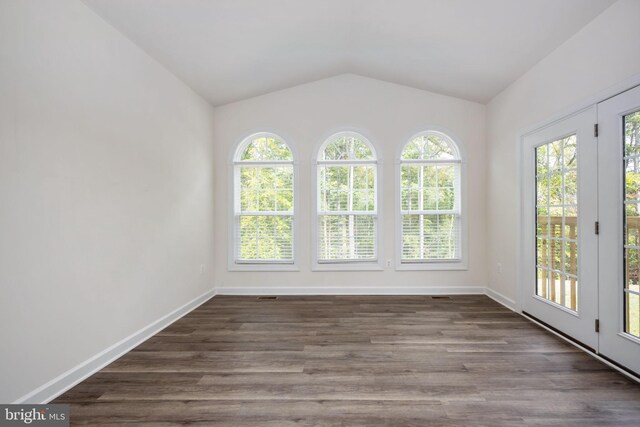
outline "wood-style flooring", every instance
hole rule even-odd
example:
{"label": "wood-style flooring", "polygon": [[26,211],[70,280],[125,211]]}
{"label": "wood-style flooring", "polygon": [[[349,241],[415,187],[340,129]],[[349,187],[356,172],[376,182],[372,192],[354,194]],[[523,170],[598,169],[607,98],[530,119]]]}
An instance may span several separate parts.
{"label": "wood-style flooring", "polygon": [[586,354],[484,296],[357,296],[279,297],[275,300],[246,297],[217,296],[55,400],[71,404],[71,425],[119,425],[133,423],[151,425],[254,426],[602,426],[640,426],[640,386]]}

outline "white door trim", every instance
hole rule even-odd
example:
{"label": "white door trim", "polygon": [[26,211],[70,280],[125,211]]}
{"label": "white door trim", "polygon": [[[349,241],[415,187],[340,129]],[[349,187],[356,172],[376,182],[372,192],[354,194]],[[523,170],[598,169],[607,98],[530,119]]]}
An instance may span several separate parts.
{"label": "white door trim", "polygon": [[[524,211],[523,189],[525,184],[525,178],[522,172],[524,163],[523,154],[523,140],[526,135],[551,125],[556,122],[567,118],[610,98],[626,91],[640,85],[640,72],[625,80],[586,98],[552,115],[548,118],[530,125],[521,129],[517,134],[515,142],[516,144],[516,153],[518,164],[518,175],[519,183],[517,196],[519,201],[519,216],[518,214],[519,242],[523,241],[525,230],[522,228]],[[515,306],[518,313],[522,313],[522,303],[524,296],[521,291],[523,288],[523,268],[525,264],[523,246],[517,244],[516,253],[516,302]]]}

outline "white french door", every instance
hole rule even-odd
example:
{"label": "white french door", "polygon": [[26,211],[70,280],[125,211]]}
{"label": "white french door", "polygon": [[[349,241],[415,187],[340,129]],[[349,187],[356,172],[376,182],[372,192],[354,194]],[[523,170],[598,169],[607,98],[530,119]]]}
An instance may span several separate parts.
{"label": "white french door", "polygon": [[640,86],[598,104],[599,216],[600,225],[599,248],[599,316],[600,320],[599,349],[600,354],[635,373],[640,373],[640,263],[639,259],[640,247]]}
{"label": "white french door", "polygon": [[524,136],[523,141],[523,257],[523,288],[521,294],[523,311],[596,351],[598,344],[598,337],[594,327],[597,316],[598,257],[597,238],[594,228],[597,220],[597,144],[593,129],[596,118],[596,106]]}
{"label": "white french door", "polygon": [[523,277],[520,296],[523,312],[543,322],[632,373],[640,375],[640,85],[551,125],[525,135],[523,139],[522,163],[523,188]]}

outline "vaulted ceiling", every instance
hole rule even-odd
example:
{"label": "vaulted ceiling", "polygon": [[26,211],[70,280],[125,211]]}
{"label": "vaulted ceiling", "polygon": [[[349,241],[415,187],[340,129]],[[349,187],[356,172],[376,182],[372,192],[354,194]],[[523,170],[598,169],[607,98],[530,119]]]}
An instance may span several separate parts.
{"label": "vaulted ceiling", "polygon": [[134,0],[84,0],[85,3],[215,106],[248,98],[280,89],[344,73],[352,73],[479,102],[487,102],[613,3],[613,0]]}

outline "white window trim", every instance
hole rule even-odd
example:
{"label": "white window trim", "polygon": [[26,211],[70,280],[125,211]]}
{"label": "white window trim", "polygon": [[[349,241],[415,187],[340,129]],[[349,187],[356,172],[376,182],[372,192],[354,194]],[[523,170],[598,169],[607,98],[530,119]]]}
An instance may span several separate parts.
{"label": "white window trim", "polygon": [[[241,272],[257,272],[265,271],[279,272],[293,272],[300,271],[298,251],[299,245],[298,219],[299,215],[298,172],[298,158],[296,150],[290,143],[288,139],[281,137],[281,133],[260,131],[252,133],[241,139],[239,143],[235,144],[230,154],[228,177],[229,182],[228,189],[228,229],[227,270]],[[274,164],[292,165],[293,169],[294,208],[293,213],[293,257],[293,261],[255,260],[236,260],[236,204],[239,200],[237,196],[238,187],[236,187],[237,173],[241,165],[251,166],[270,165]],[[252,140],[261,136],[271,136],[279,139],[287,145],[292,153],[293,161],[284,160],[262,161],[238,161],[237,156]],[[260,214],[269,214],[264,212]]]}
{"label": "white window trim", "polygon": [[[460,140],[449,130],[438,127],[430,126],[423,131],[419,132],[408,138],[400,146],[396,154],[395,171],[395,210],[396,214],[395,229],[396,238],[395,243],[395,271],[445,271],[468,270],[468,242],[467,197],[467,162]],[[402,224],[403,214],[401,208],[401,165],[410,163],[419,164],[452,164],[456,163],[460,165],[459,199],[460,207],[460,258],[455,260],[442,259],[420,260],[402,260]],[[402,160],[402,153],[407,143],[420,136],[433,133],[440,134],[453,141],[458,155],[458,159],[448,160]]]}
{"label": "white window trim", "polygon": [[[383,178],[381,157],[372,142],[359,131],[346,130],[331,133],[328,137],[324,138],[314,151],[311,163],[314,165],[311,178],[313,191],[312,200],[311,221],[312,227],[311,246],[312,260],[311,271],[384,271],[383,262],[382,232],[383,228],[382,208],[383,204],[382,191],[379,190]],[[319,187],[318,174],[320,165],[337,165],[344,166],[368,164],[376,166],[376,184],[375,188],[376,206],[375,214],[376,218],[376,260],[319,260],[319,254],[318,223],[320,214],[318,210]],[[350,136],[360,138],[369,145],[374,155],[375,159],[371,161],[350,160],[346,161],[319,160],[320,155],[328,143],[340,136]],[[367,214],[372,213],[367,210]]]}

